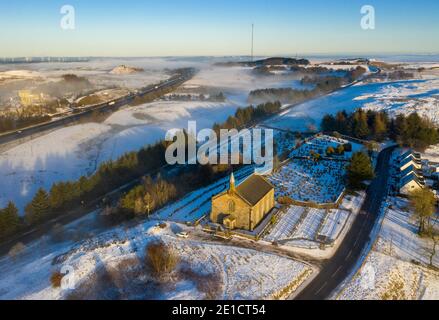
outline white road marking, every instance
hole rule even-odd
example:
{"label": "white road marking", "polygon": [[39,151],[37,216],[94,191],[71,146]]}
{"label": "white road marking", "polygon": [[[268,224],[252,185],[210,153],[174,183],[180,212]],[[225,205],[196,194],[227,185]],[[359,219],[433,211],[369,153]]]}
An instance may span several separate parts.
{"label": "white road marking", "polygon": [[327,283],[326,281],[323,285],[316,293],[317,295],[325,286],[326,288]]}
{"label": "white road marking", "polygon": [[334,278],[339,272],[342,268],[342,266],[339,266],[339,267],[336,271],[331,277],[332,278]]}

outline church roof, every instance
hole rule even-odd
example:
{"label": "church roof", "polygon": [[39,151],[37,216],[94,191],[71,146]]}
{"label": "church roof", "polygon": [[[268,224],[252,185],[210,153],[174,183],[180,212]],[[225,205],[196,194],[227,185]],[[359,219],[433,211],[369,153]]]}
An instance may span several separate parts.
{"label": "church roof", "polygon": [[241,197],[252,205],[255,205],[274,188],[273,185],[260,175],[253,174],[248,178],[236,187],[236,191]]}

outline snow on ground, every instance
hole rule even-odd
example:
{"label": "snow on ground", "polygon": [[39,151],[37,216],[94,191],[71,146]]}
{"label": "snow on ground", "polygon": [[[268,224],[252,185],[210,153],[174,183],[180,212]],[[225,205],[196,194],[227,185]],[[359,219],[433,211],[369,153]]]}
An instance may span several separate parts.
{"label": "snow on ground", "polygon": [[167,130],[175,128],[187,128],[187,120],[196,120],[200,129],[212,127],[215,122],[225,121],[229,114],[234,112],[236,106],[224,103],[196,102],[165,102],[161,101],[121,110],[113,114],[103,123],[90,123],[71,126],[60,129],[38,138],[31,140],[0,154],[0,174],[3,178],[0,182],[0,206],[4,205],[10,200],[14,201],[20,209],[24,209],[25,204],[30,201],[38,188],[42,187],[48,190],[54,182],[77,179],[81,176],[93,173],[101,162],[111,159],[115,159],[127,152],[140,150],[145,145],[152,144],[165,138]]}
{"label": "snow on ground", "polygon": [[[55,81],[65,74],[75,74],[79,76],[87,77],[93,84],[99,87],[112,86],[119,86],[132,89],[137,89],[164,80],[169,77],[164,71],[165,68],[173,69],[190,66],[196,66],[200,63],[175,62],[162,58],[93,58],[88,61],[65,63],[61,62],[18,64],[19,65],[12,64],[0,65],[0,71],[4,71],[5,76],[12,76],[22,78],[37,77],[46,81]],[[125,75],[119,75],[111,74],[110,71],[115,67],[123,64],[144,69],[144,71],[135,74]]]}
{"label": "snow on ground", "polygon": [[[15,257],[4,257],[0,259],[0,299],[25,299],[106,298],[119,298],[123,297],[133,299],[149,298],[156,299],[204,299],[208,293],[219,299],[271,299],[288,286],[293,291],[311,275],[313,269],[304,263],[265,253],[192,239],[178,239],[175,234],[186,227],[170,223],[165,229],[155,226],[153,222],[146,222],[132,227],[118,227],[82,241],[76,242],[70,241],[55,243],[47,236],[31,244],[20,254]],[[151,274],[142,267],[145,260],[145,246],[158,238],[173,248],[180,258],[181,269],[168,286],[155,287],[151,283]],[[74,273],[75,290],[53,288],[50,283],[51,274],[64,266],[71,267]],[[200,281],[211,279],[217,275],[219,285],[208,289],[216,288],[217,292],[202,292],[203,285]],[[191,276],[187,276],[187,269],[191,270]]]}
{"label": "snow on ground", "polygon": [[342,146],[349,144],[352,146],[352,151],[346,151],[341,155],[331,155],[332,158],[350,159],[354,153],[363,150],[364,146],[358,143],[354,143],[345,139],[343,139],[325,135],[319,135],[307,140],[303,145],[293,151],[290,155],[290,157],[307,157],[312,156],[312,152],[325,156],[327,148],[331,147],[335,150],[337,147]]}
{"label": "snow on ground", "polygon": [[350,216],[351,212],[344,210],[338,209],[340,210],[329,210],[325,217],[321,230],[318,233],[317,237],[321,239],[327,239],[330,241],[334,241],[338,238],[346,224]]}
{"label": "snow on ground", "polygon": [[362,272],[348,284],[337,298],[341,300],[435,300],[439,299],[439,273],[423,267],[374,251],[372,251],[363,267]]}
{"label": "snow on ground", "polygon": [[248,105],[248,96],[251,91],[259,89],[272,88],[283,88],[288,87],[299,88],[303,88],[300,82],[302,76],[293,74],[288,77],[281,75],[275,75],[268,77],[258,78],[253,72],[253,68],[249,67],[224,67],[212,66],[208,68],[204,68],[192,79],[187,82],[182,88],[182,90],[186,89],[205,88],[223,92],[231,102],[241,105]]}
{"label": "snow on ground", "polygon": [[[346,160],[350,159],[353,153],[360,150],[364,147],[357,143],[353,143],[347,140],[321,135],[305,140],[305,143],[294,149],[290,154],[291,159],[276,172],[269,176],[270,180],[276,188],[276,197],[282,197],[286,196],[299,201],[311,201],[317,203],[332,203],[336,201],[344,189],[344,182],[345,168],[347,164]],[[352,151],[346,152],[342,155],[334,155],[333,158],[340,158],[336,160],[328,159],[322,159],[316,162],[311,157],[313,152],[325,156],[326,150],[330,146],[336,149],[338,146],[350,143],[352,147]]]}
{"label": "snow on ground", "polygon": [[335,64],[318,64],[319,67],[326,68],[332,70],[343,70],[348,71],[356,69],[357,67],[361,67],[365,69],[368,72],[370,72],[370,66],[366,64],[339,64],[333,63]]}
{"label": "snow on ground", "polygon": [[305,217],[301,222],[295,233],[293,234],[293,238],[304,239],[314,240],[324,220],[325,214],[325,210],[309,208],[307,213]]}
{"label": "snow on ground", "polygon": [[288,239],[292,238],[296,228],[296,226],[299,222],[301,218],[304,214],[307,208],[303,207],[295,206],[290,206],[285,212],[281,213],[278,222],[274,226],[264,238],[264,240],[271,241],[271,242],[276,241]]}
{"label": "snow on ground", "polygon": [[268,177],[271,182],[275,187],[276,197],[286,196],[298,201],[321,203],[334,203],[340,195],[344,189],[344,178],[346,163],[337,161],[325,160],[316,161],[309,159],[292,159],[276,172]]}
{"label": "snow on ground", "polygon": [[[330,258],[336,250],[346,234],[356,217],[360,209],[365,196],[363,192],[356,195],[346,195],[338,209],[325,210],[291,205],[278,216],[276,224],[269,229],[263,240],[270,242],[276,242],[284,248],[296,252],[300,252],[318,258]],[[323,248],[321,244],[325,245]]]}
{"label": "snow on ground", "polygon": [[411,113],[416,112],[423,116],[428,118],[436,124],[439,124],[439,116],[437,112],[439,105],[439,79],[433,79],[428,81],[424,80],[417,80],[404,82],[397,84],[390,84],[381,88],[374,93],[360,96],[355,100],[361,101],[365,100],[367,101],[364,105],[365,109],[374,110],[387,111],[391,117],[399,114],[403,114],[407,115]]}
{"label": "snow on ground", "polygon": [[[164,208],[154,213],[152,217],[155,219],[169,220],[182,223],[189,222],[194,222],[201,218],[205,215],[210,213],[211,207],[211,198],[229,188],[229,181],[230,177],[225,177],[206,187],[197,190],[189,194],[183,198]],[[254,172],[254,168],[251,166],[247,166],[234,173],[237,185],[244,180]]]}
{"label": "snow on ground", "polygon": [[[375,245],[357,275],[350,281],[339,295],[338,299],[353,299],[357,300],[372,299],[439,299],[439,272],[428,267],[432,250],[432,240],[418,236],[418,222],[408,207],[408,201],[400,198],[392,198],[388,200],[392,206],[388,208]],[[437,252],[433,259],[433,263],[436,269],[439,265],[439,256]],[[436,228],[439,228],[439,221],[437,215],[433,222]]]}
{"label": "snow on ground", "polygon": [[[196,61],[171,60],[168,67],[197,66],[202,68],[200,72],[184,86],[207,86],[224,91],[228,99],[225,103],[219,103],[195,101],[184,102],[176,101],[158,101],[135,107],[129,107],[112,114],[105,122],[76,125],[58,130],[20,145],[0,154],[0,175],[4,177],[0,183],[0,207],[5,205],[10,200],[14,201],[21,211],[31,199],[38,188],[42,187],[48,190],[54,182],[76,179],[83,175],[92,174],[103,161],[117,158],[127,152],[136,151],[146,145],[154,143],[165,138],[167,130],[175,128],[187,128],[188,120],[197,120],[197,129],[211,128],[213,124],[223,122],[241,106],[247,105],[247,97],[250,90],[260,87],[261,83],[245,68],[232,68],[216,67]],[[68,71],[76,70],[86,72],[105,72],[122,63],[119,59],[103,59],[93,63],[47,64],[29,65],[29,69],[34,68],[52,76],[64,74]],[[125,64],[146,69],[160,70],[169,60],[158,59],[134,60]],[[289,85],[289,80],[274,77],[269,84],[263,83],[262,87],[276,85]]]}
{"label": "snow on ground", "polygon": [[386,110],[392,115],[400,113],[409,113],[415,111],[429,117],[434,121],[439,123],[439,119],[437,115],[439,79],[437,77],[430,79],[401,81],[378,83],[361,83],[344,89],[323,97],[311,100],[293,107],[289,109],[274,119],[272,119],[266,124],[273,127],[295,131],[308,131],[310,127],[319,127],[322,119],[325,114],[334,114],[341,110],[345,110],[351,112],[360,107],[377,110]]}
{"label": "snow on ground", "polygon": [[439,145],[434,145],[432,146],[431,146],[422,153],[422,159],[426,159],[432,162],[436,162],[439,163]]}
{"label": "snow on ground", "polygon": [[[429,264],[429,253],[432,247],[432,241],[418,236],[418,231],[419,225],[417,220],[410,208],[407,200],[398,198],[392,200],[392,208],[387,211],[383,225],[380,231],[379,238],[373,250],[388,254],[401,260],[414,261],[424,264]],[[439,266],[439,254],[435,254],[433,261],[434,265]],[[436,216],[432,223],[439,229],[439,218]]]}

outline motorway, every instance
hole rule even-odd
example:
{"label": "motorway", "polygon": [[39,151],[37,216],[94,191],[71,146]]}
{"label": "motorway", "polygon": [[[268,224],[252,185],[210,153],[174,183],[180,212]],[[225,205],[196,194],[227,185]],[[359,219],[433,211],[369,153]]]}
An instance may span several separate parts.
{"label": "motorway", "polygon": [[61,118],[32,126],[11,132],[0,134],[0,146],[12,143],[17,140],[22,140],[26,138],[32,138],[32,136],[63,127],[69,124],[77,122],[82,119],[88,117],[97,111],[102,112],[112,112],[116,111],[121,107],[132,103],[136,97],[140,97],[160,90],[164,90],[172,87],[181,85],[192,77],[195,72],[191,69],[179,75],[171,78],[157,85],[151,85],[142,89],[135,93],[131,93],[128,95],[116,100],[92,106],[78,113],[71,114]]}
{"label": "motorway", "polygon": [[326,261],[323,265],[320,272],[307,287],[296,296],[295,300],[323,300],[329,298],[331,294],[345,279],[350,274],[360,258],[364,248],[369,244],[371,232],[378,220],[380,213],[380,209],[388,194],[388,186],[390,163],[390,158],[395,146],[382,150],[379,155],[376,170],[375,178],[367,189],[366,197],[360,212],[339,248],[332,258]]}

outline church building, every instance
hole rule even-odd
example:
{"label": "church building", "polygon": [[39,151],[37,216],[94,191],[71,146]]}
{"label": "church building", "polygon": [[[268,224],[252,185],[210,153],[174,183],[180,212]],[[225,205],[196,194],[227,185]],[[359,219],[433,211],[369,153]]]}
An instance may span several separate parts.
{"label": "church building", "polygon": [[230,179],[230,188],[226,191],[212,198],[212,208],[210,217],[212,222],[224,225],[227,229],[240,229],[252,231],[275,206],[274,191],[273,185],[262,176],[254,174],[249,177],[239,185],[235,187],[235,179],[232,172]]}

